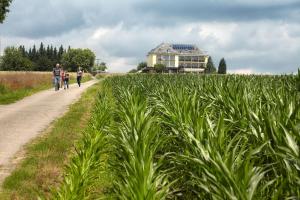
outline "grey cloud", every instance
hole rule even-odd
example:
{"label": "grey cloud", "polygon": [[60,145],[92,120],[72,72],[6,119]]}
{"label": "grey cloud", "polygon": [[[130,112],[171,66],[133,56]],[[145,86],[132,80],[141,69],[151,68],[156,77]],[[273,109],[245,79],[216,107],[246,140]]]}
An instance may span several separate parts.
{"label": "grey cloud", "polygon": [[134,0],[126,0],[122,1],[116,0],[105,1],[93,0],[86,1],[82,0],[67,0],[63,1],[59,0],[29,0],[25,1],[21,0],[14,0],[9,14],[7,20],[4,25],[0,25],[0,33],[6,35],[11,35],[30,38],[41,38],[63,34],[69,31],[84,28],[102,26],[113,26],[121,22],[124,22],[124,27],[129,29],[133,26],[140,25],[158,27],[168,27],[183,24],[188,22],[211,21],[250,21],[270,19],[271,20],[300,20],[300,2],[288,1],[285,3],[276,3],[262,4],[257,2],[249,4],[250,1],[236,2],[232,1],[218,0],[213,1],[211,0],[190,0],[186,1],[178,0],[146,0],[142,1]]}
{"label": "grey cloud", "polygon": [[[38,44],[42,41],[48,43],[70,45],[74,47],[90,48],[96,51],[98,57],[109,63],[116,63],[115,59],[124,64],[118,70],[115,64],[113,71],[128,71],[135,63],[145,60],[147,52],[162,42],[194,43],[211,54],[217,66],[221,57],[226,57],[229,69],[251,68],[258,72],[266,72],[281,73],[295,71],[300,63],[299,57],[300,47],[300,30],[299,26],[300,14],[300,2],[291,0],[282,1],[278,0],[270,1],[233,0],[229,1],[223,0],[139,0],[87,0],[14,0],[5,24],[0,25],[0,35],[5,38],[13,44],[24,44],[28,39],[28,44]],[[205,35],[206,27],[201,27],[201,23],[212,25],[220,23],[225,25],[216,31],[221,31],[221,35],[214,36],[214,30]],[[113,29],[108,34],[94,40],[91,37],[98,28]],[[228,28],[231,23],[237,26],[230,34],[229,40],[223,43],[219,40],[224,38],[222,31],[228,34]],[[119,29],[115,29],[119,24],[123,24]]]}
{"label": "grey cloud", "polygon": [[209,21],[213,20],[222,21],[249,21],[270,19],[283,20],[287,19],[291,21],[291,17],[294,21],[300,20],[300,2],[274,3],[267,4],[255,3],[250,4],[244,1],[244,3],[231,1],[207,1],[191,0],[187,1],[175,0],[166,0],[162,1],[157,0],[153,1],[147,1],[147,3],[139,3],[134,7],[141,13],[152,15],[154,20],[166,21],[170,24],[178,23],[178,21]]}
{"label": "grey cloud", "polygon": [[35,38],[40,38],[60,35],[73,30],[93,27],[102,26],[113,26],[122,21],[126,23],[137,18],[131,16],[132,11],[130,2],[134,0],[120,2],[115,0],[107,1],[103,1],[91,0],[87,1],[81,0],[73,1],[75,0],[67,0],[63,1],[59,0],[29,0],[25,1],[21,0],[14,0],[10,9],[11,10],[4,24],[0,25],[0,34],[5,35],[12,35],[20,37]]}
{"label": "grey cloud", "polygon": [[41,38],[49,36],[56,36],[61,34],[81,27],[85,23],[83,13],[78,11],[79,9],[70,5],[71,6],[63,6],[60,4],[56,4],[51,1],[46,1],[32,0],[30,1],[14,0],[6,21],[3,25],[0,26],[0,33],[3,35],[12,35],[21,37],[34,38]]}

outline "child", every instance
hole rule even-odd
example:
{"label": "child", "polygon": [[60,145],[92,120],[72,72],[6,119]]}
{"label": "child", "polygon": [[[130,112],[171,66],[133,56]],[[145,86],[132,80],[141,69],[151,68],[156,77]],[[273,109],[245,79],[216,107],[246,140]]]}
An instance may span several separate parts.
{"label": "child", "polygon": [[64,85],[65,73],[63,69],[62,68],[61,73],[61,85],[60,85],[62,89],[63,83]]}
{"label": "child", "polygon": [[68,72],[66,71],[65,70],[64,83],[64,89],[67,89],[65,88],[69,89],[69,78],[70,76]]}

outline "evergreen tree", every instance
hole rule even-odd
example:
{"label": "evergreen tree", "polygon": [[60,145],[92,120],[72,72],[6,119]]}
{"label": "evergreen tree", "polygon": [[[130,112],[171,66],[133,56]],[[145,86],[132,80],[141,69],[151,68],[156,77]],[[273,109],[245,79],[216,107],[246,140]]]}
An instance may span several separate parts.
{"label": "evergreen tree", "polygon": [[52,69],[52,63],[50,59],[49,59],[45,56],[39,56],[39,57],[35,63],[35,67],[36,65],[35,70],[38,71],[51,71]]}
{"label": "evergreen tree", "polygon": [[46,50],[46,54],[48,59],[52,59],[51,58],[50,46],[48,45]]}
{"label": "evergreen tree", "polygon": [[212,74],[210,73],[215,73],[216,71],[216,69],[213,62],[212,58],[209,56],[207,66],[205,69],[205,73]]}
{"label": "evergreen tree", "polygon": [[21,45],[20,47],[19,45],[19,50],[21,53],[23,57],[27,57],[25,47]]}
{"label": "evergreen tree", "polygon": [[53,61],[58,62],[58,52],[56,47],[55,46],[53,53]]}
{"label": "evergreen tree", "polygon": [[32,61],[38,60],[37,59],[37,52],[35,44],[32,49]]}
{"label": "evergreen tree", "polygon": [[25,46],[23,44],[22,49],[23,55],[26,57],[28,57],[28,52],[26,50]]}
{"label": "evergreen tree", "polygon": [[52,45],[51,44],[50,51],[50,59],[53,60],[54,58],[54,49]]}
{"label": "evergreen tree", "polygon": [[63,56],[64,50],[63,46],[62,44],[59,48],[58,54],[58,58],[59,62],[61,62],[62,54]]}
{"label": "evergreen tree", "polygon": [[[41,71],[51,71],[53,67],[56,63],[61,63],[63,55],[66,51],[62,45],[58,48],[51,45],[47,45],[47,47],[45,46],[43,42],[41,42],[39,48],[38,46],[38,50],[35,44],[27,50],[24,45],[21,45],[17,48],[19,55],[21,52],[22,58],[27,58],[27,60],[25,59],[27,66],[31,65],[30,66],[31,69]],[[17,55],[16,51],[14,49],[10,49],[9,52],[13,52],[12,56],[13,55]],[[14,67],[14,69],[19,69],[15,67]],[[26,61],[31,61],[29,62]]]}
{"label": "evergreen tree", "polygon": [[41,42],[38,54],[40,55],[38,57],[46,55],[45,54],[44,44]]}
{"label": "evergreen tree", "polygon": [[32,53],[32,49],[30,48],[28,52],[28,57],[31,61],[33,58]]}
{"label": "evergreen tree", "polygon": [[226,74],[227,70],[227,67],[226,62],[224,58],[223,57],[220,61],[218,69],[218,74]]}

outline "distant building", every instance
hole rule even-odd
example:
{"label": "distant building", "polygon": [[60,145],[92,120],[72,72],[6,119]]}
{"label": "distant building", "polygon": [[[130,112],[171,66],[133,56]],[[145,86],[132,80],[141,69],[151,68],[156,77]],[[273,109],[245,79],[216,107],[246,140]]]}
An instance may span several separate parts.
{"label": "distant building", "polygon": [[196,45],[184,44],[174,44],[162,43],[157,47],[149,52],[147,56],[147,60],[148,70],[151,71],[151,67],[153,69],[156,64],[161,64],[165,65],[166,69],[165,71],[172,72],[193,72],[200,73],[204,72],[205,68],[206,68],[209,56],[199,49]]}

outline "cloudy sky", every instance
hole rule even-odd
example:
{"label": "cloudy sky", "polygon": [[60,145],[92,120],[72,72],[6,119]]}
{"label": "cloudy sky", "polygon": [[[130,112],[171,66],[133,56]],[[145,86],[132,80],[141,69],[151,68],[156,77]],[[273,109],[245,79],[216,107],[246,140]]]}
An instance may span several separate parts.
{"label": "cloudy sky", "polygon": [[71,46],[75,48],[89,48],[96,52],[97,58],[108,63],[110,72],[125,72],[136,67],[137,63],[146,60],[147,52],[163,42],[176,43],[188,43],[195,44],[212,56],[214,63],[218,65],[220,58],[225,57],[229,71],[233,73],[269,73],[278,74],[295,72],[300,65],[300,0],[294,0],[164,0],[25,0],[13,0],[10,11],[4,24],[0,24],[0,35],[2,47],[13,45],[23,45],[28,46],[42,42],[47,44]]}

